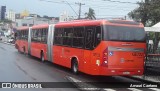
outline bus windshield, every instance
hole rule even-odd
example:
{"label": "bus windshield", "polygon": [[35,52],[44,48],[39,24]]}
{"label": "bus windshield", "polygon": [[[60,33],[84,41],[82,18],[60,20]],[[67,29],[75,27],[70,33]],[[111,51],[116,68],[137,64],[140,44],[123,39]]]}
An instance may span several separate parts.
{"label": "bus windshield", "polygon": [[106,25],[105,27],[104,25],[104,40],[115,41],[122,41],[137,42],[135,41],[140,42],[145,42],[145,33],[144,28],[136,27],[121,26],[110,26]]}

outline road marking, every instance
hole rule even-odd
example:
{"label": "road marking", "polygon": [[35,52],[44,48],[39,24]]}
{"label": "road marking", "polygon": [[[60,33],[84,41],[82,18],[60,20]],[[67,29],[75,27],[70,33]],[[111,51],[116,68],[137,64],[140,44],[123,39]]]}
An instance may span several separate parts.
{"label": "road marking", "polygon": [[132,91],[142,91],[144,90],[140,90],[136,88],[126,88]]}
{"label": "road marking", "polygon": [[68,78],[74,82],[83,82],[75,78],[71,77],[66,77]]}
{"label": "road marking", "polygon": [[100,88],[96,88],[96,87],[92,85],[81,81],[77,79],[72,77],[66,76],[66,78],[70,81],[80,89],[83,90],[88,90],[93,91],[96,90],[94,91],[100,90]]}
{"label": "road marking", "polygon": [[102,89],[105,91],[117,91],[113,89],[104,88],[106,89]]}
{"label": "road marking", "polygon": [[81,90],[94,91],[99,91],[101,89],[97,88],[80,88]]}
{"label": "road marking", "polygon": [[149,89],[157,91],[160,91],[160,89],[156,88],[147,88]]}

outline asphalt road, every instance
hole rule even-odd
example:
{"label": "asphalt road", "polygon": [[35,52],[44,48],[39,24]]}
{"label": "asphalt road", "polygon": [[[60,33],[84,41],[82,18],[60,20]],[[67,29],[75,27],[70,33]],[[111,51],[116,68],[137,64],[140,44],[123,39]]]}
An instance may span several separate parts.
{"label": "asphalt road", "polygon": [[[92,76],[81,73],[78,75],[74,75],[69,69],[53,64],[49,62],[42,63],[38,58],[31,57],[18,52],[14,47],[15,46],[5,44],[0,42],[0,82],[71,82],[71,80],[77,81],[80,82],[139,82],[132,79],[127,78],[123,77],[116,76],[112,77],[100,76]],[[78,91],[81,89],[75,88],[78,85],[72,84],[74,88],[51,88],[33,89],[0,89],[0,91]],[[118,88],[114,88],[114,90],[109,88],[105,88],[104,91],[133,91],[138,90],[136,91],[141,91],[145,90],[146,91],[151,91],[148,89],[141,89],[137,90],[136,88],[130,89],[124,88],[120,89]],[[107,84],[101,84],[105,86]],[[151,90],[154,91],[156,90]]]}
{"label": "asphalt road", "polygon": [[[14,46],[9,45],[1,43],[0,44],[0,78],[0,82],[69,82],[66,78],[66,76],[70,76],[68,75],[72,73],[68,73],[60,69],[65,69],[60,67],[59,66],[55,66],[51,63],[43,63],[39,61],[39,59],[27,56],[17,52],[17,51],[14,47]],[[79,91],[78,89],[74,88],[46,88],[44,89],[0,89],[0,91],[18,91],[16,90],[23,91],[59,91]],[[74,85],[72,86],[74,87]]]}

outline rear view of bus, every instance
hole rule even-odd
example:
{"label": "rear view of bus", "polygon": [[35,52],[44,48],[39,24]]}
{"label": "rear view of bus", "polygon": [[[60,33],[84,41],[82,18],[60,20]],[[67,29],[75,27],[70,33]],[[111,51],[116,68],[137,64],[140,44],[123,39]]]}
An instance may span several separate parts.
{"label": "rear view of bus", "polygon": [[100,70],[100,74],[103,75],[143,75],[144,70],[145,52],[146,48],[145,37],[145,33],[143,25],[141,23],[137,23],[132,21],[114,20],[109,21],[103,22],[102,27],[103,25],[102,32],[102,40],[100,45],[102,52],[102,57]]}

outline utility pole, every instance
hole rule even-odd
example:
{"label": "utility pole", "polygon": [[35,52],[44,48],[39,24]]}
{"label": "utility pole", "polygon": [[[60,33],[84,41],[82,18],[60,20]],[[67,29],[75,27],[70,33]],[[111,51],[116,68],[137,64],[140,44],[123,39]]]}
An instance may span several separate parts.
{"label": "utility pole", "polygon": [[78,19],[80,19],[81,15],[81,6],[86,4],[78,3],[74,3],[79,5],[79,12]]}

